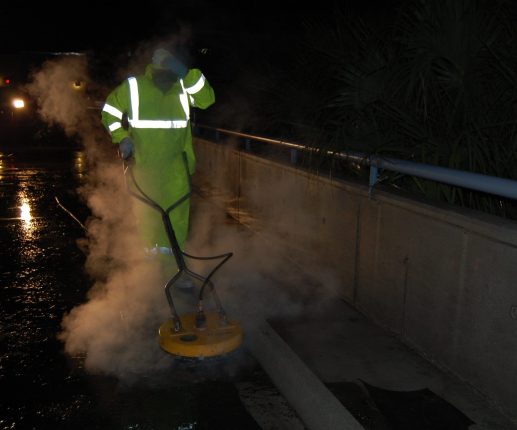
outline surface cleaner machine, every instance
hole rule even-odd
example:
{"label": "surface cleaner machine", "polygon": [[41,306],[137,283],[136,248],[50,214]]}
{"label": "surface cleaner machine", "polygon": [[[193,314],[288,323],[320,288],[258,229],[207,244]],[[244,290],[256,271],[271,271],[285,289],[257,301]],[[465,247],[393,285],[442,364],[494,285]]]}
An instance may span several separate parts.
{"label": "surface cleaner machine", "polygon": [[[164,290],[172,316],[159,327],[159,342],[162,349],[175,356],[189,358],[203,358],[220,356],[235,351],[243,342],[243,332],[240,324],[236,321],[229,319],[223,308],[216,291],[212,278],[217,271],[234,255],[230,253],[215,256],[205,257],[194,256],[186,253],[179,246],[169,215],[173,210],[190,197],[191,193],[191,185],[185,195],[165,209],[149,197],[141,188],[135,179],[131,162],[124,162],[124,175],[128,192],[134,197],[154,209],[160,214],[171,246],[172,252],[178,271],[166,284]],[[193,288],[199,288],[197,307],[190,312],[182,315],[178,314],[173,297],[174,286],[179,281],[190,279],[194,284]],[[196,273],[187,266],[186,259],[205,260],[220,260],[206,276]],[[207,311],[204,307],[204,299],[208,288],[215,305],[215,310]],[[131,183],[127,180],[129,176]]]}

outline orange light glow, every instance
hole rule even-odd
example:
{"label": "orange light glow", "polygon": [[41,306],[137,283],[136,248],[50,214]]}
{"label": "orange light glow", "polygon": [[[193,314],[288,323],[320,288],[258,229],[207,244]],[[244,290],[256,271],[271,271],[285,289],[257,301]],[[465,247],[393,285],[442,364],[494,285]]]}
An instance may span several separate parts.
{"label": "orange light glow", "polygon": [[29,222],[33,219],[32,218],[30,211],[30,207],[28,203],[23,203],[21,207],[20,208],[20,218],[27,223],[31,223]]}
{"label": "orange light glow", "polygon": [[13,99],[12,103],[15,109],[21,109],[25,107],[25,103],[23,99],[17,98],[15,99]]}

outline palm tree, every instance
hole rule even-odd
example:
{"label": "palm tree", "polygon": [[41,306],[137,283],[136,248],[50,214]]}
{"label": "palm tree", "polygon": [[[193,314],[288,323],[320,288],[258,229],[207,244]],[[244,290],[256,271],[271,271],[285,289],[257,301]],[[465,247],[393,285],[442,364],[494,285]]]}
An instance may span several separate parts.
{"label": "palm tree", "polygon": [[[513,24],[516,8],[510,0],[489,1],[485,0],[410,0],[403,3],[392,21],[384,26],[375,28],[338,9],[332,13],[333,21],[308,21],[305,25],[307,36],[297,63],[304,72],[291,77],[291,101],[306,89],[305,98],[310,97],[310,103],[295,104],[305,106],[304,112],[297,113],[303,123],[318,131],[318,142],[325,142],[324,149],[341,150],[355,149],[371,154],[388,155],[427,163],[497,176],[517,179],[516,157],[517,57],[516,52],[517,30]],[[504,215],[512,208],[508,201],[459,188],[395,175],[387,175],[387,182],[435,198]],[[292,110],[279,99],[275,109]],[[306,77],[317,77],[317,85],[312,81]]]}

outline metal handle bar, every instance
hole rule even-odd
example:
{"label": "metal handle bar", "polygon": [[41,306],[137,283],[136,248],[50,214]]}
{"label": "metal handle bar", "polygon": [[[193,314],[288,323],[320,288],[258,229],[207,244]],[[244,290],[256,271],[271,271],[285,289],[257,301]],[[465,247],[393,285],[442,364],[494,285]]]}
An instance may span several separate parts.
{"label": "metal handle bar", "polygon": [[[123,166],[124,177],[129,194],[156,210],[161,214],[162,219],[178,268],[178,272],[165,284],[165,292],[173,318],[175,331],[181,331],[182,327],[173,300],[170,289],[181,276],[183,272],[202,282],[198,300],[198,316],[197,320],[201,323],[205,320],[203,308],[203,297],[206,286],[209,285],[220,317],[223,322],[227,321],[225,312],[215,290],[215,287],[211,279],[214,274],[233,256],[232,252],[227,253],[215,256],[194,256],[183,251],[180,247],[177,240],[175,232],[169,217],[170,212],[176,208],[191,196],[191,186],[190,177],[187,172],[189,183],[189,191],[166,209],[164,209],[150,197],[144,191],[137,182],[135,178],[131,163],[124,159]],[[189,269],[185,261],[184,257],[199,260],[208,260],[223,259],[209,273],[206,277],[198,274]],[[129,175],[138,193],[132,190],[127,180],[126,171]],[[183,153],[185,165],[186,165],[186,157]]]}

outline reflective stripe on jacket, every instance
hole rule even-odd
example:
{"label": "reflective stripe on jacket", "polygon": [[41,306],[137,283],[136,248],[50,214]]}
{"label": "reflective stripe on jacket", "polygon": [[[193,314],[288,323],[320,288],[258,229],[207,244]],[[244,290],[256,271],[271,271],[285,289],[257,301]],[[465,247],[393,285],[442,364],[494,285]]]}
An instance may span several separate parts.
{"label": "reflective stripe on jacket", "polygon": [[[129,135],[134,143],[134,173],[138,183],[149,197],[163,208],[167,208],[190,191],[189,176],[195,172],[195,157],[193,149],[190,122],[190,107],[205,109],[215,102],[214,91],[199,69],[190,69],[183,80],[178,80],[164,93],[153,82],[152,75],[155,68],[148,64],[145,74],[127,79],[109,94],[102,111],[102,122],[111,135],[112,142],[116,144]],[[159,246],[170,246],[159,213],[151,208],[138,208],[139,228],[148,247]],[[170,217],[181,248],[187,237],[189,217],[189,201],[185,200],[182,204],[171,212]]]}
{"label": "reflective stripe on jacket", "polygon": [[[144,75],[129,78],[110,93],[102,110],[102,122],[111,135],[113,143],[117,143],[127,136],[131,136],[135,142],[135,159],[145,164],[155,158],[150,153],[160,157],[178,155],[182,152],[186,152],[190,172],[193,173],[195,166],[195,160],[191,144],[191,134],[189,125],[190,115],[190,106],[205,109],[214,103],[215,99],[213,89],[199,69],[190,69],[183,80],[178,80],[169,90],[164,93],[157,88],[152,81],[153,65],[148,65]],[[123,118],[126,114],[129,124],[129,129],[123,128]],[[167,147],[157,151],[156,146],[167,145]],[[152,142],[153,148],[149,152],[147,146]]]}

